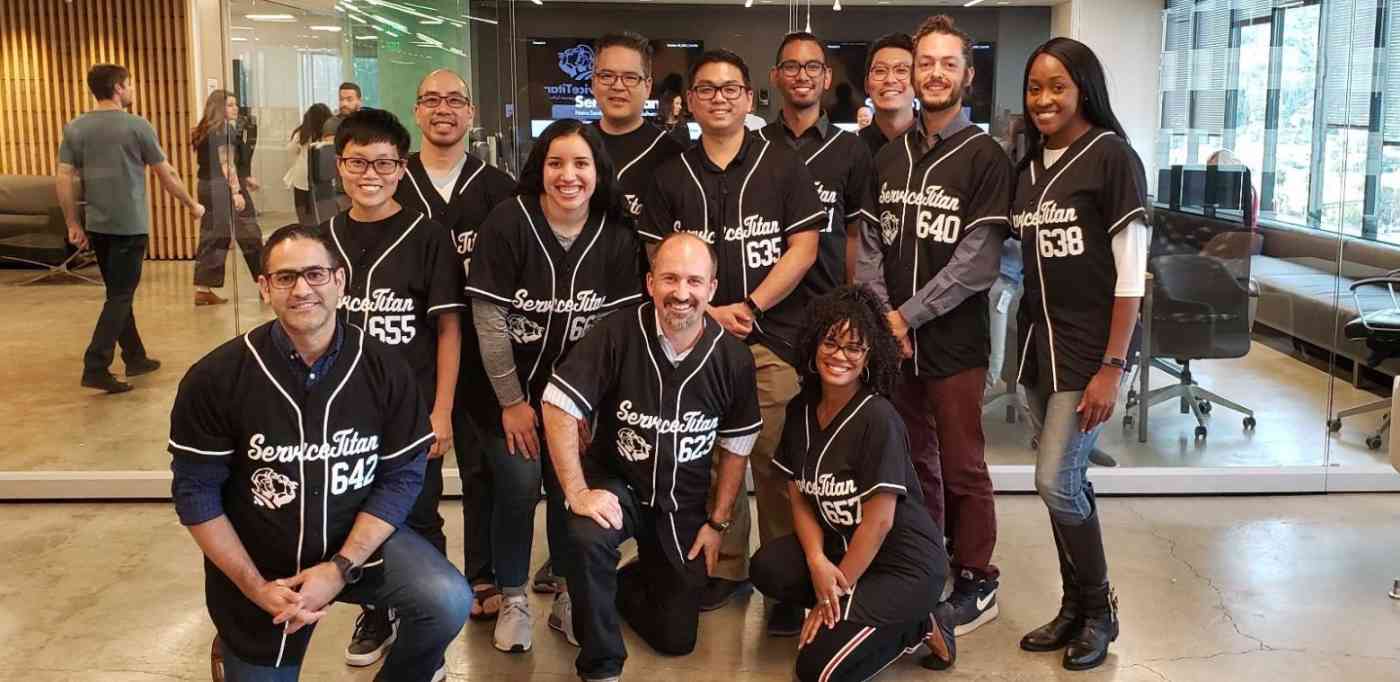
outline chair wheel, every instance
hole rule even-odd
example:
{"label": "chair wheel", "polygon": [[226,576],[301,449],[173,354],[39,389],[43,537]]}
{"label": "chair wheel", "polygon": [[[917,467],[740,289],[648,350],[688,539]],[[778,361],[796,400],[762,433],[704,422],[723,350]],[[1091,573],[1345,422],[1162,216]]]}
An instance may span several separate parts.
{"label": "chair wheel", "polygon": [[1197,426],[1194,433],[1196,439],[1201,440],[1206,439],[1208,432],[1206,426]]}
{"label": "chair wheel", "polygon": [[1210,414],[1212,406],[1210,402],[1203,399],[1197,402],[1197,406],[1199,410],[1202,414]]}
{"label": "chair wheel", "polygon": [[1383,444],[1380,436],[1377,435],[1367,436],[1365,442],[1368,448],[1372,450],[1379,450]]}
{"label": "chair wheel", "polygon": [[1257,424],[1255,418],[1248,416],[1242,419],[1242,423],[1245,430],[1250,431],[1254,430]]}
{"label": "chair wheel", "polygon": [[1335,433],[1339,432],[1342,427],[1342,423],[1340,419],[1335,418],[1328,420],[1327,425],[1330,432]]}
{"label": "chair wheel", "polygon": [[1030,447],[1033,451],[1038,449],[1038,437],[1032,437],[1030,441]]}

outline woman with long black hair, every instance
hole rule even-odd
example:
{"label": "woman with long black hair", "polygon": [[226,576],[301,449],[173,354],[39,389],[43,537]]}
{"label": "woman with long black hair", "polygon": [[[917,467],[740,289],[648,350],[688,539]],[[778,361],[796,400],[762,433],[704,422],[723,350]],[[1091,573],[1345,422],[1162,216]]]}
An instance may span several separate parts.
{"label": "woman with long black hair", "polygon": [[260,273],[262,240],[248,187],[244,187],[242,181],[237,170],[238,137],[236,128],[239,110],[237,97],[225,89],[211,92],[206,101],[201,119],[191,132],[190,143],[195,152],[198,166],[198,200],[208,209],[201,219],[194,274],[195,293],[193,301],[196,306],[223,304],[228,301],[212,291],[225,285],[226,259],[232,237],[237,241],[254,282]]}
{"label": "woman with long black hair", "polygon": [[786,419],[774,465],[787,475],[795,533],[765,544],[752,558],[751,581],[766,597],[809,608],[801,633],[794,677],[802,681],[868,680],[903,655],[926,647],[930,652],[921,663],[929,669],[944,670],[956,660],[952,606],[938,603],[950,567],[940,533],[925,510],[904,425],[888,398],[898,378],[901,354],[877,296],[864,286],[845,286],[813,301],[797,346],[803,369],[803,389],[788,405]]}
{"label": "woman with long black hair", "polygon": [[1056,618],[1022,638],[1020,647],[1031,652],[1064,649],[1063,667],[1074,671],[1100,666],[1119,631],[1116,598],[1111,589],[1094,489],[1086,476],[1088,460],[1103,423],[1111,416],[1121,383],[1144,289],[1148,241],[1144,169],[1111,108],[1102,64],[1088,46],[1068,38],[1054,38],[1036,49],[1027,63],[1024,80],[1027,155],[1020,161],[1012,211],[1012,230],[1022,240],[1025,291],[1018,319],[1022,358],[1018,381],[1025,387],[1033,425],[1039,431],[1035,486],[1049,510],[1063,587],[1063,601]]}
{"label": "woman with long black hair", "polygon": [[333,116],[328,106],[322,103],[315,103],[307,109],[300,124],[292,132],[286,149],[293,157],[293,162],[283,179],[284,185],[293,191],[295,207],[299,223],[305,226],[317,226],[321,221],[316,219],[314,204],[315,200],[309,179],[309,153],[313,145],[321,141],[323,126]]}
{"label": "woman with long black hair", "polygon": [[[497,584],[504,597],[495,627],[494,644],[500,651],[518,653],[531,649],[533,621],[524,589],[529,573],[534,517],[542,476],[547,495],[546,516],[547,537],[556,575],[568,579],[574,553],[569,549],[563,493],[551,466],[541,429],[540,399],[556,364],[606,314],[642,299],[638,241],[625,220],[614,166],[596,129],[573,119],[562,119],[545,128],[523,166],[515,197],[501,203],[485,218],[469,267],[467,293],[473,300],[473,319],[485,368],[502,411],[497,425],[482,425],[485,456],[494,487],[489,536]],[[556,598],[548,623],[577,647],[566,581]]]}

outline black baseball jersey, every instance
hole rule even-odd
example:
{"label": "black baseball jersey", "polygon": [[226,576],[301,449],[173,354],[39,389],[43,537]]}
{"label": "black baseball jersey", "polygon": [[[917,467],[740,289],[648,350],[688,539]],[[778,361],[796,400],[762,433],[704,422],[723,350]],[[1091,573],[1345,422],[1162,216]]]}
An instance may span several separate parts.
{"label": "black baseball jersey", "polygon": [[606,151],[614,163],[627,212],[633,221],[638,220],[642,213],[643,202],[656,170],[663,162],[680,154],[685,148],[670,134],[649,121],[643,121],[642,125],[634,131],[621,135],[613,135],[604,131],[598,123],[593,124],[602,137]]}
{"label": "black baseball jersey", "polygon": [[[923,152],[921,131],[917,125],[884,148],[876,157],[877,184],[884,277],[891,307],[898,308],[937,275],[951,261],[960,243],[976,229],[1006,230],[1013,170],[1005,153],[990,135],[973,125],[938,141],[931,150]],[[973,367],[986,367],[991,347],[987,293],[983,291],[967,298],[955,308],[911,331],[915,345],[914,373],[921,376],[945,377]]]}
{"label": "black baseball jersey", "polygon": [[[719,256],[718,287],[712,306],[743,302],[767,276],[787,248],[787,238],[799,232],[819,229],[826,217],[809,170],[791,150],[748,132],[738,154],[724,171],[710,162],[701,143],[659,166],[644,208],[638,231],[646,240],[658,241],[671,231],[689,231],[714,246]],[[810,296],[801,285],[754,324],[754,333],[745,341],[763,344],[791,364],[796,362],[794,344]]]}
{"label": "black baseball jersey", "polygon": [[[448,229],[463,269],[463,284],[469,269],[480,227],[491,210],[498,204],[511,198],[516,183],[509,175],[469,154],[465,155],[464,165],[451,192],[451,202],[445,202],[429,177],[418,152],[408,158],[407,170],[396,191],[395,198],[404,208],[420,212]],[[491,391],[482,389],[490,383],[483,367],[479,348],[470,313],[470,307],[464,307],[462,315],[461,357],[455,406],[465,409],[479,426],[486,418],[495,423],[496,401]]]}
{"label": "black baseball jersey", "polygon": [[505,307],[517,374],[531,403],[536,405],[558,361],[607,313],[637,302],[641,297],[637,252],[639,247],[635,234],[620,222],[595,210],[570,248],[565,251],[542,212],[538,196],[519,196],[497,206],[486,220],[467,286],[467,294]]}
{"label": "black baseball jersey", "polygon": [[[847,132],[824,120],[804,133],[794,151],[811,173],[818,196],[826,211],[825,220],[821,225],[818,260],[809,271],[804,281],[814,295],[822,295],[846,282],[846,225],[859,219],[877,225],[870,178],[873,172],[873,156],[855,134]],[[757,133],[762,139],[790,145],[791,136],[781,117]]]}
{"label": "black baseball jersey", "polygon": [[465,309],[461,266],[446,229],[417,211],[404,209],[382,221],[365,224],[351,219],[348,211],[334,217],[322,226],[348,268],[345,295],[340,299],[338,315],[344,321],[360,326],[375,338],[401,352],[413,368],[425,400],[431,407],[436,394],[437,315],[446,312],[462,313]]}
{"label": "black baseball jersey", "polygon": [[567,360],[557,367],[550,384],[571,398],[588,419],[597,419],[593,438],[584,461],[585,471],[601,469],[626,481],[643,503],[671,517],[659,526],[668,556],[680,565],[706,515],[715,445],[719,439],[743,437],[760,431],[761,422],[752,354],[713,320],[704,319],[704,328],[692,351],[676,366],[671,365],[659,343],[655,306],[649,302],[609,317],[579,343]]}
{"label": "black baseball jersey", "polygon": [[[195,363],[181,381],[172,412],[168,448],[172,456],[206,464],[227,463],[229,475],[221,491],[223,510],[261,574],[269,579],[288,577],[327,559],[342,547],[359,512],[374,489],[376,478],[402,466],[422,469],[433,432],[412,371],[400,354],[373,339],[358,327],[342,323],[343,345],[328,374],[308,389],[297,379],[271,337],[272,321],[225,343]],[[213,563],[205,559],[206,604],[220,635],[241,657],[259,665],[297,664],[302,658],[312,628],[288,636]],[[365,564],[370,573],[382,561],[377,554]]]}
{"label": "black baseball jersey", "polygon": [[859,137],[867,146],[872,156],[876,156],[890,141],[884,134],[882,130],[879,126],[872,122],[857,133]]}
{"label": "black baseball jersey", "polygon": [[1117,274],[1111,238],[1135,219],[1146,220],[1145,172],[1139,157],[1126,140],[1110,131],[1095,128],[1071,144],[1052,168],[1046,169],[1041,158],[1035,158],[1019,172],[1011,217],[1013,234],[1021,238],[1025,275],[1025,292],[1018,316],[1019,343],[1023,349],[1018,381],[1029,386],[1048,386],[1053,391],[1082,391],[1101,366],[1109,337]]}
{"label": "black baseball jersey", "polygon": [[786,421],[773,464],[793,479],[820,523],[826,556],[842,558],[862,521],[862,503],[875,493],[892,493],[898,498],[893,523],[871,564],[873,572],[886,575],[877,589],[861,589],[867,585],[862,581],[847,604],[846,617],[858,623],[876,626],[908,622],[928,615],[937,604],[947,566],[934,570],[941,553],[941,535],[923,506],[918,479],[910,458],[910,446],[903,422],[890,401],[862,387],[823,430],[815,414],[820,391],[805,390],[787,406]]}

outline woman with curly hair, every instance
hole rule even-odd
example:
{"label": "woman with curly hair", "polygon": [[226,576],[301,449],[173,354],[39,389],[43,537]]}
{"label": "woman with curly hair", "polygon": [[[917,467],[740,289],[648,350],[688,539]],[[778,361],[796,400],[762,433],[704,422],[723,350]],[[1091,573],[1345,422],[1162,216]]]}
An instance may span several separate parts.
{"label": "woman with curly hair", "polygon": [[922,505],[921,490],[910,459],[909,442],[903,423],[888,398],[897,379],[901,354],[876,295],[863,286],[845,286],[813,302],[797,346],[804,388],[788,407],[785,426],[773,464],[788,475],[795,533],[764,545],[752,559],[751,580],[766,597],[810,607],[801,632],[795,674],[798,680],[865,680],[923,644],[932,652],[921,663],[934,671],[951,667],[956,657],[951,608],[938,602],[950,565],[938,532]]}

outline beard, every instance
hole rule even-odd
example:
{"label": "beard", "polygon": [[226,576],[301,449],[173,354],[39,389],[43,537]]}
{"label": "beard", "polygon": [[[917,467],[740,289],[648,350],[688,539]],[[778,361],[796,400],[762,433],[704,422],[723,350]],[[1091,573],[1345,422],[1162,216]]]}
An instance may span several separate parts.
{"label": "beard", "polygon": [[678,299],[667,297],[661,309],[660,319],[666,329],[674,333],[688,331],[698,324],[704,312],[697,300],[692,299],[692,310],[688,313],[681,313],[673,312],[669,305],[686,303]]}
{"label": "beard", "polygon": [[961,103],[968,86],[966,76],[962,81],[950,90],[947,96],[943,99],[933,99],[924,97],[922,86],[917,90],[918,98],[923,109],[932,112],[938,112],[945,111]]}

